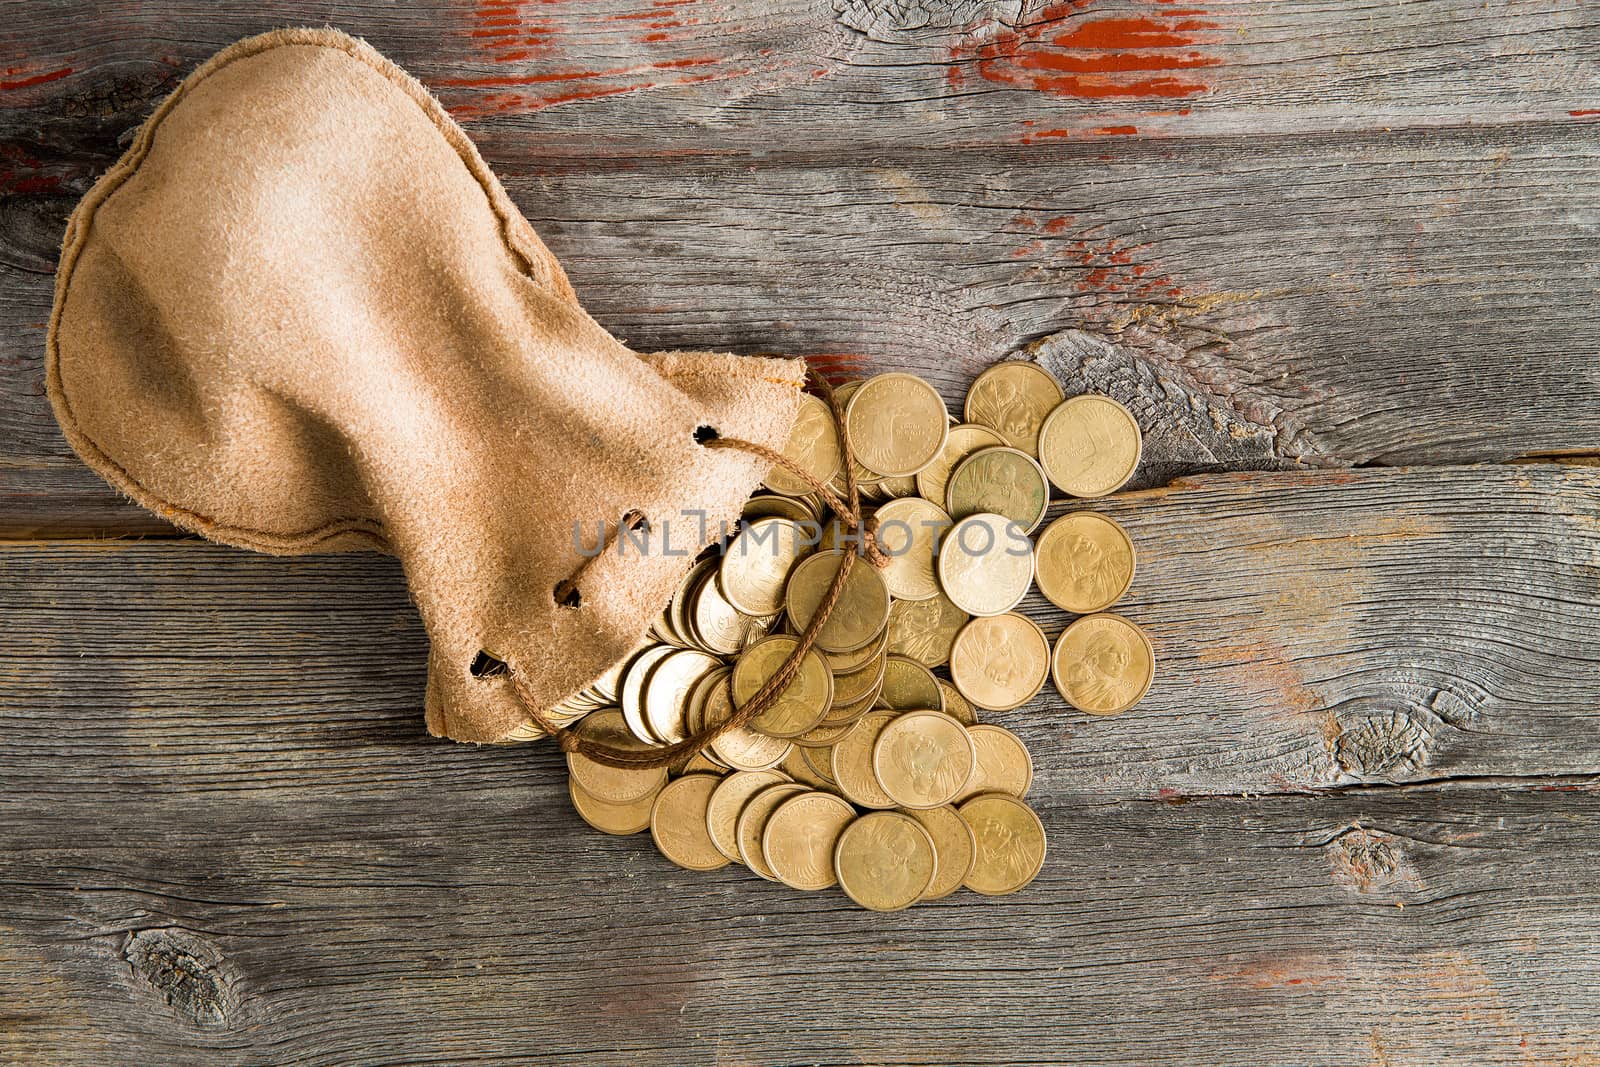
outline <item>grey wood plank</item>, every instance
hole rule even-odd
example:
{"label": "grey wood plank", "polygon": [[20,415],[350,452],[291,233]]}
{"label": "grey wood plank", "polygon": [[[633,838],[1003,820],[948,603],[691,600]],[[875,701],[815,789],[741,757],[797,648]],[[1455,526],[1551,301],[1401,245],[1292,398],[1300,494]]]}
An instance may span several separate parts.
{"label": "grey wood plank", "polygon": [[[671,868],[644,839],[605,839],[566,810],[559,756],[549,745],[473,747],[423,738],[418,712],[425,647],[393,561],[372,555],[266,558],[198,543],[9,543],[0,550],[0,1047],[15,1062],[124,1063],[1069,1064],[1578,1064],[1594,1053],[1600,904],[1590,873],[1597,860],[1596,662],[1600,662],[1600,469],[1541,466],[1209,477],[1100,504],[1127,522],[1144,553],[1128,610],[1157,639],[1162,676],[1146,705],[1120,718],[1089,721],[1048,699],[999,720],[1025,736],[1039,768],[1033,793],[1053,848],[1040,879],[1022,895],[993,901],[967,894],[887,918],[855,911],[836,893],[797,895],[731,870],[697,876]],[[1064,619],[1033,601],[1026,608],[1054,631]]]}
{"label": "grey wood plank", "polygon": [[[1156,683],[1142,705],[1120,717],[1094,718],[1067,709],[1051,687],[1025,710],[993,717],[1020,732],[1036,753],[1041,789],[1086,800],[1307,792],[1461,777],[1535,778],[1600,772],[1600,468],[1543,466],[1212,476],[1093,505],[1124,522],[1139,548],[1139,573],[1120,610],[1148,629],[1159,657]],[[408,745],[420,737],[425,643],[394,560],[365,554],[277,560],[196,542],[137,544],[116,542],[0,545],[0,628],[7,636],[0,706],[0,759],[15,786],[64,782],[110,796],[147,787],[87,759],[59,766],[5,760],[3,753],[72,751],[117,762],[134,750],[149,770],[180,773],[211,751],[229,754],[205,788],[226,792],[241,773],[270,782],[293,782],[307,750],[338,753],[346,789],[386,788],[391,782],[364,757],[375,745]],[[1022,607],[1053,638],[1070,619],[1034,593]]]}
{"label": "grey wood plank", "polygon": [[[578,1063],[631,1065],[1232,1064],[1585,1064],[1599,1046],[1600,900],[1591,873],[1600,856],[1600,805],[1591,779],[1548,790],[1424,786],[1327,797],[1211,798],[1182,805],[1082,798],[1046,785],[1032,795],[1052,838],[1040,879],[1013,898],[956,897],[885,917],[853,909],[837,891],[801,895],[734,868],[698,875],[672,868],[643,837],[608,840],[568,811],[551,749],[495,750],[375,744],[360,752],[306,751],[292,785],[238,768],[233,745],[201,745],[177,768],[137,743],[101,764],[100,775],[140,789],[110,796],[59,780],[9,794],[0,833],[0,1054],[17,1063],[156,1064]],[[7,766],[66,767],[93,761],[63,736],[53,750],[8,755]],[[348,787],[349,758],[383,772],[383,787]]]}
{"label": "grey wood plank", "polygon": [[[731,166],[711,160],[642,165],[622,170],[498,161],[511,193],[567,266],[583,299],[604,325],[640,348],[688,347],[799,353],[838,373],[904,368],[929,376],[956,403],[977,371],[999,357],[1031,356],[1055,370],[1071,391],[1105,390],[1132,406],[1146,425],[1150,460],[1140,484],[1155,485],[1190,471],[1503,460],[1527,454],[1593,453],[1600,438],[1600,408],[1591,401],[1600,350],[1589,299],[1600,287],[1590,221],[1600,194],[1600,141],[1590,132],[1461,129],[1449,132],[1127,144],[1109,161],[1087,146],[843,164]],[[151,528],[67,453],[42,396],[43,327],[50,303],[50,277],[0,266],[0,526],[18,534]]]}
{"label": "grey wood plank", "polygon": [[[508,0],[390,5],[293,1],[194,12],[182,3],[73,2],[22,5],[7,22],[7,62],[0,92],[17,109],[4,120],[12,129],[48,131],[44,144],[77,145],[97,139],[115,117],[128,126],[184,72],[236,38],[282,25],[331,23],[368,39],[434,88],[452,111],[480,131],[536,133],[539,153],[585,159],[659,153],[764,155],[774,151],[826,155],[891,147],[918,150],[992,145],[1408,127],[1583,122],[1593,118],[1600,22],[1581,0],[1373,5],[1350,0],[1193,0],[781,0],[599,0],[576,4]],[[78,161],[52,155],[32,164],[22,178],[50,181]]]}

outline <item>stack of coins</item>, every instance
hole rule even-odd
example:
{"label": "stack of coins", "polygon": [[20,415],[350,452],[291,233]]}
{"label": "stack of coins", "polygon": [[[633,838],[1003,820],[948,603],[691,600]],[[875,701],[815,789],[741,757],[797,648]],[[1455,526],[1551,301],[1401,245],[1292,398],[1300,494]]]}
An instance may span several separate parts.
{"label": "stack of coins", "polygon": [[[763,878],[810,891],[838,885],[855,903],[891,911],[968,888],[983,894],[1011,894],[1028,884],[1042,868],[1046,846],[1043,824],[1025,801],[1033,773],[1031,754],[1016,735],[976,714],[1016,710],[1037,696],[1048,677],[1071,706],[1094,715],[1118,714],[1140,701],[1154,678],[1154,651],[1138,625],[1106,610],[1131,587],[1135,563],[1132,543],[1118,522],[1089,510],[1066,513],[1040,531],[1054,486],[1072,497],[1100,497],[1124,485],[1140,462],[1139,425],[1119,403],[1097,394],[1067,398],[1052,376],[1032,362],[1006,362],[980,374],[966,397],[965,422],[954,423],[937,391],[913,374],[891,373],[837,387],[863,505],[870,508],[888,566],[853,565],[838,600],[782,695],[749,722],[667,769],[618,769],[569,753],[570,797],[581,818],[608,834],[650,832],[661,854],[684,868],[704,871],[739,862]],[[845,558],[862,546],[805,481],[780,466],[747,504],[737,534],[696,561],[638,650],[556,711],[586,738],[643,750],[681,740],[732,716],[788,660]],[[784,454],[842,496],[844,452],[829,405],[808,395]],[[1013,610],[1036,583],[1049,602],[1075,616],[1052,644],[1038,624]]]}

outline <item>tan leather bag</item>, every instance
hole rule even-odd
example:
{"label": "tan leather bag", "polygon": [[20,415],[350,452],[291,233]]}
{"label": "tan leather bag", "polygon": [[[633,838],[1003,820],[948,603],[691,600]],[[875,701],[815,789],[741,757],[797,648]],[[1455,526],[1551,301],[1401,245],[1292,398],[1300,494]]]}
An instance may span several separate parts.
{"label": "tan leather bag", "polygon": [[224,543],[282,555],[369,548],[398,555],[431,641],[425,715],[430,731],[464,741],[498,741],[527,731],[528,711],[504,675],[479,676],[471,669],[482,651],[513,665],[530,699],[547,709],[598,677],[637,642],[690,563],[689,556],[658,551],[609,553],[587,566],[577,593],[558,587],[579,568],[600,524],[642,515],[656,541],[670,530],[675,553],[691,532],[715,536],[765,474],[765,462],[742,453],[701,447],[700,428],[781,449],[797,410],[805,371],[799,361],[703,353],[636,354],[582,311],[563,272],[460,130],[421,85],[363,43],[333,30],[285,30],[240,41],[205,63],[164,102],[74,212],[65,238],[48,341],[48,389],[57,418],[74,449],[116,488],[179,526]]}

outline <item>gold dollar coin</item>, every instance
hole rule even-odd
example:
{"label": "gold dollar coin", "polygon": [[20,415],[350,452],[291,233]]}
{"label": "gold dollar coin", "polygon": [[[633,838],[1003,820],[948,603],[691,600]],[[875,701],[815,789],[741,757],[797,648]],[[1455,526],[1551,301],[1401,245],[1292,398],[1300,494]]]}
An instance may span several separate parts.
{"label": "gold dollar coin", "polygon": [[778,768],[795,782],[814,790],[839,793],[839,789],[829,776],[824,776],[814,769],[812,762],[814,754],[821,753],[829,754],[831,760],[831,749],[811,749],[795,746]]}
{"label": "gold dollar coin", "polygon": [[883,657],[889,638],[886,629],[861,649],[853,652],[845,653],[824,652],[824,657],[835,675],[853,673],[860,669],[876,664]]}
{"label": "gold dollar coin", "polygon": [[936,502],[946,502],[948,478],[955,467],[968,456],[983,448],[1007,446],[1007,441],[991,428],[974,423],[964,423],[951,427],[945,445],[937,458],[915,476],[916,492],[924,498]]}
{"label": "gold dollar coin", "polygon": [[643,703],[643,689],[649,673],[656,665],[676,650],[672,645],[652,645],[636,655],[624,670],[619,687],[619,702],[622,715],[627,728],[634,737],[647,744],[661,743],[661,739],[654,735],[648,723]]}
{"label": "gold dollar coin", "polygon": [[757,494],[748,499],[742,509],[741,517],[747,524],[761,518],[776,517],[799,523],[816,523],[820,516],[805,497],[788,497],[771,494]]}
{"label": "gold dollar coin", "polygon": [[737,821],[745,806],[755,795],[774,785],[793,784],[791,777],[778,769],[751,772],[738,771],[722,779],[708,801],[706,817],[708,833],[717,849],[731,861],[742,862],[738,854],[736,833]]}
{"label": "gold dollar coin", "polygon": [[969,390],[965,405],[965,422],[989,426],[1004,437],[1009,445],[1036,456],[1040,429],[1048,415],[1063,401],[1064,393],[1053,377],[1035,363],[1024,361],[1009,361],[996,364],[979,375]]}
{"label": "gold dollar coin", "polygon": [[949,515],[937,505],[916,497],[904,497],[887,502],[876,510],[878,545],[889,558],[889,564],[880,571],[891,597],[906,601],[925,601],[938,595],[940,590],[935,571],[938,548],[941,540],[952,524]]}
{"label": "gold dollar coin", "polygon": [[698,774],[703,773],[715,775],[720,779],[728,769],[717,762],[704,752],[697,752],[691,754],[679,770],[675,772],[674,777],[691,774]]}
{"label": "gold dollar coin", "polygon": [[[785,457],[795,462],[820,482],[826,484],[840,472],[843,456],[835,419],[827,402],[815,395],[802,395],[802,401],[787,443],[782,451]],[[768,488],[785,496],[800,497],[810,492],[812,487],[783,465],[773,464],[763,483]]]}
{"label": "gold dollar coin", "polygon": [[692,595],[686,615],[689,633],[703,650],[720,655],[734,655],[765,632],[768,621],[741,613],[722,596],[717,587],[715,570],[703,575]]}
{"label": "gold dollar coin", "polygon": [[932,669],[947,662],[956,634],[970,617],[940,591],[932,598],[920,601],[896,600],[891,607],[887,633],[889,652],[911,658]]}
{"label": "gold dollar coin", "polygon": [[736,828],[738,819],[748,801],[757,794],[774,785],[793,784],[792,779],[784,772],[775,769],[749,772],[738,771],[723,778],[708,800],[706,817],[708,833],[717,849],[731,861],[741,862],[737,848]]}
{"label": "gold dollar coin", "polygon": [[989,448],[977,451],[962,461],[948,479],[946,499],[950,515],[957,520],[979,512],[999,514],[1013,520],[1026,532],[1031,532],[1043,518],[1049,502],[1049,488],[1044,471],[1031,456],[1016,448]]}
{"label": "gold dollar coin", "polygon": [[[596,762],[575,752],[566,754],[569,776],[589,795],[605,803],[626,804],[654,794],[666,781],[668,773],[666,767],[646,768],[618,768]],[[612,708],[589,713],[576,727],[579,737],[584,740],[643,752],[648,750],[633,737],[624,722],[621,713]]]}
{"label": "gold dollar coin", "polygon": [[1020,738],[1004,728],[989,724],[982,724],[967,728],[975,753],[975,768],[961,796],[962,800],[985,793],[998,792],[1021,798],[1025,796],[1031,787],[1034,771],[1030,752]]}
{"label": "gold dollar coin", "polygon": [[684,727],[690,693],[704,676],[720,668],[721,661],[705,653],[689,649],[675,651],[663,658],[649,671],[642,690],[641,705],[646,724],[653,735],[670,744],[683,740],[686,735]]}
{"label": "gold dollar coin", "polygon": [[[886,627],[890,606],[890,596],[880,572],[866,560],[858,558],[851,567],[833,610],[817,633],[815,646],[824,652],[845,653],[856,651],[871,643]],[[812,554],[795,566],[789,577],[786,593],[786,606],[790,622],[798,631],[807,626],[818,610],[845,557],[843,550]]]}
{"label": "gold dollar coin", "polygon": [[[827,712],[832,701],[833,679],[824,662],[814,650],[808,650],[801,659],[799,668],[787,686],[775,700],[751,719],[748,726],[776,738],[794,738],[816,726]],[[731,681],[732,694],[736,707],[744,707],[780,669],[799,643],[797,638],[786,635],[771,635],[749,646],[734,665]]]}
{"label": "gold dollar coin", "polygon": [[[748,727],[737,727],[720,735],[710,744],[712,754],[733,769],[741,771],[761,771],[777,766],[789,753],[792,744],[788,740],[774,737]],[[725,677],[719,681],[714,681],[705,698],[703,714],[703,726],[709,727],[717,725],[732,717],[735,709],[730,685]]]}
{"label": "gold dollar coin", "polygon": [[667,621],[679,644],[685,647],[693,647],[697,645],[690,625],[689,614],[694,591],[701,579],[714,571],[718,565],[717,557],[713,556],[695,563],[681,580],[670,601],[667,612]]}
{"label": "gold dollar coin", "polygon": [[898,806],[909,809],[928,809],[947,804],[961,795],[976,766],[975,748],[966,728],[952,717],[936,711],[909,711],[888,723],[878,736],[873,748],[873,768],[880,787]]}
{"label": "gold dollar coin", "polygon": [[1046,419],[1039,436],[1039,456],[1044,469],[1053,483],[1071,496],[1097,497],[1109,494],[1127,482],[1136,471],[1141,457],[1142,443],[1139,425],[1128,410],[1109,397],[1088,394],[1074,397],[1059,405]]}
{"label": "gold dollar coin", "polygon": [[830,789],[836,786],[832,778],[831,765],[832,746],[817,748],[805,748],[801,750],[802,757],[805,764],[816,776],[825,782]]}
{"label": "gold dollar coin", "polygon": [[917,820],[929,834],[935,846],[936,870],[934,878],[922,896],[922,900],[942,899],[961,887],[971,870],[975,858],[976,842],[971,826],[952,805],[910,811],[905,812]]}
{"label": "gold dollar coin", "polygon": [[853,803],[867,808],[886,809],[895,807],[896,803],[881,787],[873,767],[873,753],[878,736],[900,713],[892,710],[871,711],[861,718],[853,731],[831,747],[831,775],[840,792]]}
{"label": "gold dollar coin", "polygon": [[1042,593],[1055,605],[1075,614],[1091,614],[1105,610],[1122,597],[1131,585],[1135,570],[1135,555],[1132,541],[1122,526],[1109,518],[1085,510],[1057,518],[1038,538],[1036,549],[1037,583]]}
{"label": "gold dollar coin", "polygon": [[891,656],[887,658],[883,688],[878,700],[887,707],[898,710],[923,709],[943,710],[943,697],[936,678],[925,666],[907,657]]}
{"label": "gold dollar coin", "polygon": [[974,619],[959,632],[952,650],[950,673],[957,690],[976,707],[994,711],[1005,711],[1020,707],[1038,694],[1050,673],[1051,655],[1049,641],[1037,624],[1022,616],[1012,613]]}
{"label": "gold dollar coin", "polygon": [[959,813],[972,827],[976,846],[974,862],[965,884],[977,893],[988,895],[1002,895],[1017,892],[1031,882],[1042,868],[1046,850],[1046,838],[1042,822],[1031,808],[1016,798],[1001,794],[988,794],[972,799],[960,806]]}
{"label": "gold dollar coin", "polygon": [[813,791],[793,796],[782,802],[766,822],[762,836],[762,854],[779,882],[799,890],[814,891],[828,888],[837,882],[833,864],[833,853],[840,834],[856,817],[855,809],[846,801],[830,793]]}
{"label": "gold dollar coin", "polygon": [[834,855],[835,874],[842,889],[858,905],[876,911],[900,910],[916,902],[933,882],[937,868],[937,856],[933,839],[917,820],[901,812],[875,811],[856,819],[839,836]]}
{"label": "gold dollar coin", "polygon": [[700,871],[716,870],[730,862],[716,847],[709,834],[706,819],[708,802],[721,781],[711,774],[689,774],[668,783],[657,796],[651,813],[650,826],[652,837],[658,849],[668,859],[684,869]]}
{"label": "gold dollar coin", "polygon": [[774,615],[782,608],[785,583],[796,561],[810,553],[815,539],[797,523],[781,518],[758,519],[742,529],[728,546],[719,566],[719,592],[734,608],[746,615],[764,618]]}
{"label": "gold dollar coin", "polygon": [[824,721],[836,718],[835,711],[843,707],[850,707],[874,695],[881,687],[884,679],[886,658],[881,656],[870,661],[858,670],[846,673],[834,672],[834,686],[833,707]]}
{"label": "gold dollar coin", "polygon": [[1031,586],[1034,575],[1034,559],[1032,542],[1014,521],[996,514],[980,513],[962,519],[947,535],[941,547],[938,564],[940,583],[947,597],[960,609],[974,616],[995,616],[1009,611],[1021,601]]}
{"label": "gold dollar coin", "polygon": [[1155,666],[1153,647],[1142,629],[1122,616],[1110,613],[1083,616],[1067,627],[1058,640],[1051,660],[1051,670],[1057,689],[1065,700],[1078,710],[1097,715],[1117,714],[1134,706],[1146,695],[1153,681]]}
{"label": "gold dollar coin", "polygon": [[767,881],[777,881],[776,874],[767,862],[761,848],[762,838],[767,821],[783,802],[807,791],[805,786],[797,784],[772,785],[758,793],[747,802],[740,814],[736,826],[736,841],[740,860],[750,869]]}
{"label": "gold dollar coin", "polygon": [[939,686],[944,699],[944,711],[967,727],[977,725],[978,721],[974,710],[970,704],[955,688],[951,683],[940,680]]}
{"label": "gold dollar coin", "polygon": [[623,836],[638,833],[648,828],[656,794],[652,792],[636,800],[625,803],[611,803],[594,798],[569,777],[569,797],[575,811],[588,825],[607,834]]}
{"label": "gold dollar coin", "polygon": [[916,479],[912,476],[884,478],[876,488],[891,499],[898,498],[913,497],[918,495]]}
{"label": "gold dollar coin", "polygon": [[912,476],[940,455],[949,429],[948,413],[938,392],[920,378],[906,373],[885,373],[866,380],[850,397],[845,411],[845,428],[855,455],[864,466],[884,477]]}

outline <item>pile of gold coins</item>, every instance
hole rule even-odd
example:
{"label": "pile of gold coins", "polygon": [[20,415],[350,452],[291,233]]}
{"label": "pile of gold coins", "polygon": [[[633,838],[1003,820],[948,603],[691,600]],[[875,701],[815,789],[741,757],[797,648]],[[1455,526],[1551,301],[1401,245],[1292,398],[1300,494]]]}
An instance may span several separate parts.
{"label": "pile of gold coins", "polygon": [[[1018,736],[976,714],[1016,710],[1036,696],[1049,676],[1071,706],[1096,716],[1122,712],[1141,700],[1154,678],[1154,650],[1138,625],[1106,610],[1128,590],[1136,568],[1132,543],[1119,523],[1090,511],[1069,512],[1032,537],[1045,518],[1052,484],[1071,497],[1098,497],[1116,490],[1135,472],[1142,451],[1138,424],[1119,403],[1097,394],[1067,398],[1052,376],[1032,362],[1004,362],[979,375],[965,399],[965,421],[954,425],[938,392],[913,374],[889,373],[837,387],[864,507],[872,504],[887,568],[856,562],[835,606],[781,697],[751,720],[670,768],[618,769],[569,753],[570,797],[581,818],[607,834],[650,832],[661,853],[684,869],[709,870],[739,862],[763,878],[806,891],[839,885],[854,902],[875,910],[894,910],[968,888],[990,896],[1016,892],[1038,875],[1047,849],[1043,824],[1024,800],[1034,776],[1030,754]],[[785,663],[857,538],[793,472],[777,467],[747,505],[737,535],[696,561],[641,648],[561,709],[584,738],[641,749],[679,741],[731,716]],[[828,403],[808,395],[784,453],[819,481],[843,491],[843,451]],[[1038,624],[1013,611],[1035,582],[1048,601],[1076,616],[1052,645]]]}

